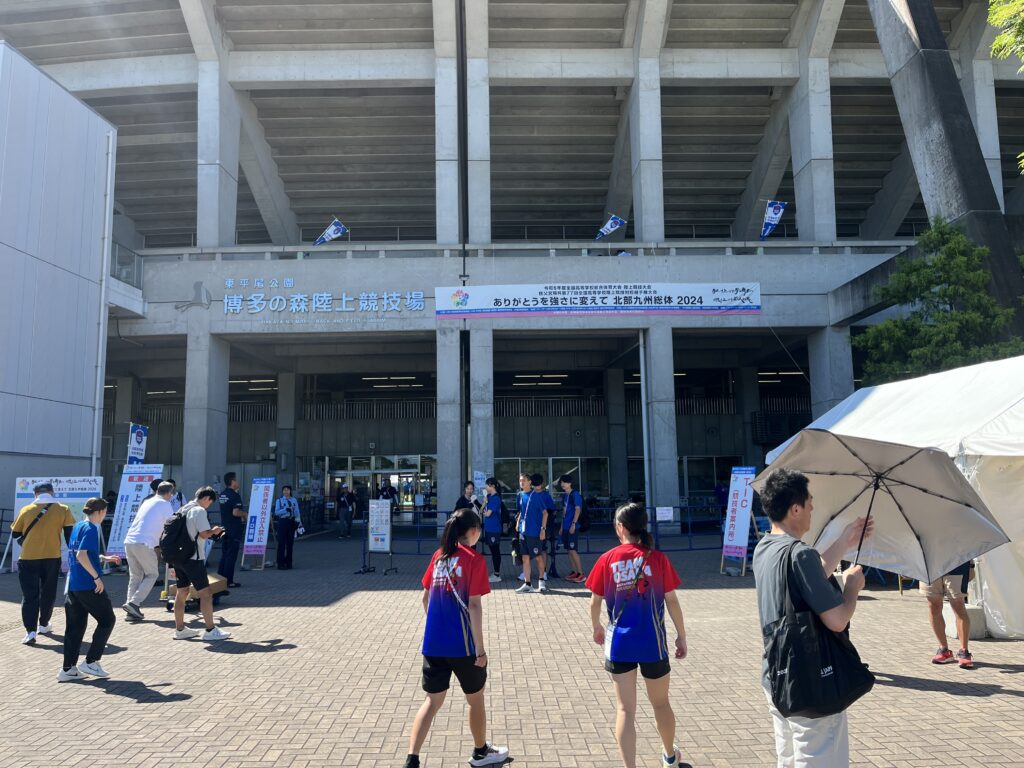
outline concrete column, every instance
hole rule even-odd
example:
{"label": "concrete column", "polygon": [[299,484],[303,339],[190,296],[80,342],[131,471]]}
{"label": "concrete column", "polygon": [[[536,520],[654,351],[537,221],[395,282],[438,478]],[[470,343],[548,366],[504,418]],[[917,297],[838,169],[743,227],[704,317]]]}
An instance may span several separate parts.
{"label": "concrete column", "polygon": [[743,367],[738,370],[737,390],[739,411],[742,416],[744,433],[744,461],[759,468],[764,464],[764,452],[762,447],[754,441],[752,414],[760,411],[760,394],[758,380],[758,371],[756,367]]}
{"label": "concrete column", "polygon": [[491,328],[475,328],[470,331],[470,357],[469,355],[471,417],[470,466],[473,472],[479,471],[484,472],[486,476],[492,475],[494,470],[494,398],[493,333]]}
{"label": "concrete column", "polygon": [[999,131],[995,93],[993,63],[990,59],[977,59],[961,56],[961,85],[970,117],[975,130],[993,188],[1001,209],[1004,209],[1004,194],[1001,163]]}
{"label": "concrete column", "polygon": [[965,229],[971,239],[989,248],[987,263],[992,272],[991,293],[1003,306],[1016,309],[1013,331],[1024,332],[1024,314],[1020,308],[1019,296],[1024,295],[1024,279],[999,204],[979,138],[973,125],[934,5],[923,0],[868,0],[868,5],[886,65],[922,195],[929,217],[939,216]]}
{"label": "concrete column", "polygon": [[141,389],[138,382],[134,377],[116,377],[116,382],[112,454],[117,465],[121,465],[127,462],[127,450],[130,424],[138,413],[141,400]]}
{"label": "concrete column", "polygon": [[491,242],[491,189],[489,83],[489,26],[487,2],[468,2],[466,6],[468,152],[468,172],[469,242],[475,244],[487,244]]}
{"label": "concrete column", "polygon": [[610,368],[605,371],[604,380],[604,390],[608,427],[609,465],[610,477],[610,494],[624,499],[628,492],[628,460],[624,379],[624,371],[620,368]]}
{"label": "concrete column", "polygon": [[240,133],[240,112],[236,93],[224,75],[220,64],[215,61],[201,61],[198,65],[198,135],[197,158],[197,245],[202,246],[234,245],[235,241],[237,206]]}
{"label": "concrete column", "polygon": [[277,449],[277,485],[278,489],[285,484],[296,486],[296,430],[299,406],[299,390],[297,373],[280,373],[277,378],[277,429],[276,433]]}
{"label": "concrete column", "polygon": [[854,392],[852,352],[848,327],[830,326],[808,335],[808,350],[810,373],[812,416],[815,420]]}
{"label": "concrete column", "polygon": [[461,492],[465,465],[463,454],[463,436],[460,363],[460,333],[457,326],[438,328],[436,332],[437,392],[436,398],[437,460],[437,473],[436,483],[438,498],[438,510],[451,512],[450,506]]}
{"label": "concrete column", "polygon": [[457,84],[456,60],[453,55],[435,58],[435,165],[436,235],[438,245],[457,245],[460,241],[460,226],[458,140]]}
{"label": "concrete column", "polygon": [[657,325],[646,330],[648,423],[652,498],[647,500],[648,506],[677,506],[680,500],[678,470],[678,454],[674,362],[672,328],[666,325]]}
{"label": "concrete column", "polygon": [[183,475],[180,487],[186,496],[191,496],[199,486],[212,483],[213,479],[224,475],[226,458],[228,414],[228,387],[230,356],[230,345],[223,339],[210,334],[208,313],[193,310],[187,313],[187,351],[185,381]]}
{"label": "concrete column", "polygon": [[789,104],[789,128],[795,191],[796,217],[800,238],[804,240],[831,241],[836,240],[836,217],[829,62],[828,58],[800,58],[800,78],[794,87]]}
{"label": "concrete column", "polygon": [[631,153],[634,237],[637,242],[659,242],[665,239],[665,227],[660,84],[660,64],[658,58],[637,58],[635,78],[629,96],[629,134]]}

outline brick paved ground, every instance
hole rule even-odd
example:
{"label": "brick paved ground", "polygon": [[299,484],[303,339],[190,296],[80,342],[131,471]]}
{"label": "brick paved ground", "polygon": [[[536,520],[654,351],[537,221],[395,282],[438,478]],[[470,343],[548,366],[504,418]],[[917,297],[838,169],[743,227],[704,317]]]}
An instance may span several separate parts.
{"label": "brick paved ground", "polygon": [[[1,766],[38,766],[343,766],[347,768],[402,765],[410,721],[420,703],[418,650],[423,625],[418,582],[427,558],[398,558],[399,574],[353,575],[359,560],[358,544],[320,538],[296,546],[297,570],[241,573],[244,584],[222,603],[216,618],[235,638],[219,645],[172,641],[170,615],[151,603],[144,625],[117,624],[105,665],[114,677],[108,681],[56,684],[63,614],[55,615],[56,636],[33,647],[21,647],[16,576],[0,575]],[[978,668],[972,672],[927,663],[934,647],[921,598],[874,587],[859,607],[852,636],[880,679],[874,691],[851,711],[851,746],[855,766],[1024,766],[1024,643],[987,641],[975,643]],[[563,582],[549,595],[515,595],[509,578],[484,603],[491,676],[487,698],[494,742],[509,745],[519,768],[610,768],[617,765],[610,683],[590,637],[586,590]],[[672,555],[684,578],[683,598],[691,655],[673,668],[672,690],[683,753],[698,767],[772,765],[770,726],[758,681],[760,650],[752,580],[717,576],[718,555],[705,552]],[[436,721],[424,751],[429,767],[464,765],[469,749],[462,693],[453,693]],[[639,747],[647,765],[658,765],[658,745],[649,706],[640,706]],[[108,578],[113,596],[123,599],[126,577]]]}

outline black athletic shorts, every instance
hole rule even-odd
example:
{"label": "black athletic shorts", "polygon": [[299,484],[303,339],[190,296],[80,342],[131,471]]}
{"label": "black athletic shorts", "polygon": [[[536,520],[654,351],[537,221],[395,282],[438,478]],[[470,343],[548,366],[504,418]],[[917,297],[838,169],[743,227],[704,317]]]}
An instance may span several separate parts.
{"label": "black athletic shorts", "polygon": [[195,588],[197,592],[210,586],[205,561],[192,559],[179,563],[170,564],[174,569],[176,577],[176,586],[180,589],[186,589],[191,586]]}
{"label": "black athletic shorts", "polygon": [[475,665],[476,656],[452,657],[424,656],[422,671],[422,689],[429,694],[440,693],[449,689],[451,676],[454,673],[464,693],[468,695],[476,693],[483,689],[487,678],[487,672],[486,667],[479,667]]}
{"label": "black athletic shorts", "polygon": [[535,559],[546,552],[545,543],[537,537],[527,536],[520,536],[519,552],[521,557],[528,557]]}
{"label": "black athletic shorts", "polygon": [[605,660],[605,669],[612,674],[623,674],[634,670],[639,667],[642,677],[646,679],[658,679],[665,676],[671,672],[671,667],[669,659],[665,659],[657,662],[630,662]]}

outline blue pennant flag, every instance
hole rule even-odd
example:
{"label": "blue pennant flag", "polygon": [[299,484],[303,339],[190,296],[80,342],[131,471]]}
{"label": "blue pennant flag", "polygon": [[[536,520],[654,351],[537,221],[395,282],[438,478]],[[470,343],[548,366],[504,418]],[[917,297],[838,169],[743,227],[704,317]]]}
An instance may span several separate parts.
{"label": "blue pennant flag", "polygon": [[779,201],[768,201],[766,208],[760,239],[762,241],[766,240],[771,234],[779,223],[785,210],[787,203]]}
{"label": "blue pennant flag", "polygon": [[601,227],[595,239],[595,240],[599,240],[610,235],[619,229],[625,226],[627,222],[613,213],[603,227]]}
{"label": "blue pennant flag", "polygon": [[318,238],[313,245],[321,245],[338,238],[349,232],[348,228],[338,219],[334,218],[332,222]]}

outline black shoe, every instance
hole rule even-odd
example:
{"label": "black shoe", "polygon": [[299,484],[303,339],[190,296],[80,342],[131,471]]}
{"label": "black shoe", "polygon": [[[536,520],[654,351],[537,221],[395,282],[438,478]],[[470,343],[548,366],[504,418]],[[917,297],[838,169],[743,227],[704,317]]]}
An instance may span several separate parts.
{"label": "black shoe", "polygon": [[229,582],[227,586],[230,588],[239,588],[243,585],[237,582]]}
{"label": "black shoe", "polygon": [[165,583],[163,579],[159,579],[153,583],[155,587],[159,587],[164,586]]}

